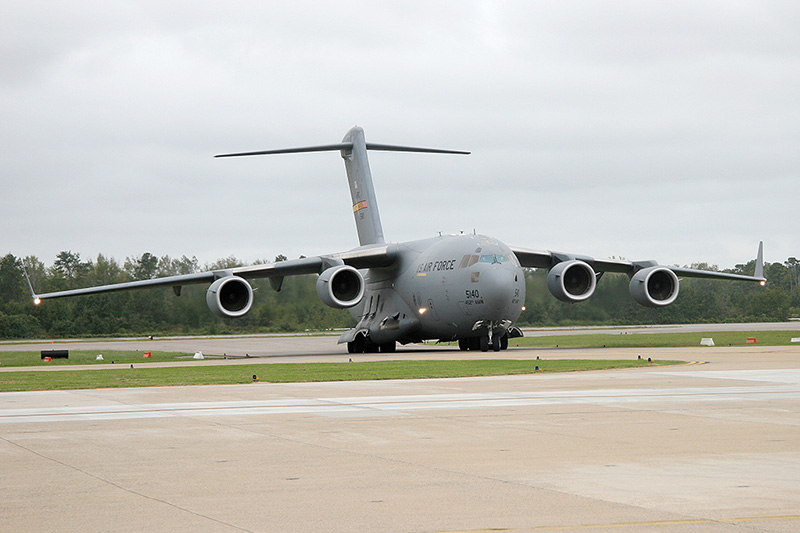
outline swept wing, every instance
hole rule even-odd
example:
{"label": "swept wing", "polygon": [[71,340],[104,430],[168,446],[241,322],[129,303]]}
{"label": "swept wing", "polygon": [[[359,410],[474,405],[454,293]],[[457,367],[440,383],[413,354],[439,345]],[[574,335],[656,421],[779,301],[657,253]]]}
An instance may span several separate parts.
{"label": "swept wing", "polygon": [[319,274],[334,266],[347,265],[357,269],[387,266],[393,262],[397,254],[395,244],[357,248],[350,251],[325,255],[250,266],[216,270],[192,274],[172,276],[70,290],[38,294],[30,287],[34,301],[64,297],[157,287],[172,286],[178,294],[183,285],[210,283],[222,278],[233,276],[245,279],[270,278],[273,287],[279,290],[282,279],[287,276],[310,274]]}
{"label": "swept wing", "polygon": [[[581,261],[589,265],[596,272],[618,272],[632,276],[643,269],[653,267],[663,267],[655,260],[639,261],[632,261],[608,259],[597,259],[588,256],[543,250],[538,250],[516,247],[511,247],[522,267],[541,268],[551,269],[560,263],[568,261]],[[662,266],[680,276],[689,277],[736,280],[760,282],[766,281],[763,274],[763,241],[759,244],[754,275],[752,276],[671,266]]]}

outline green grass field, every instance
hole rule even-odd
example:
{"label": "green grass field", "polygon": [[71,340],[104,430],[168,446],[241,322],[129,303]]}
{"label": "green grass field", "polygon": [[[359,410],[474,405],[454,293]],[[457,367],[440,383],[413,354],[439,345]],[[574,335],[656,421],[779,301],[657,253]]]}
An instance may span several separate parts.
{"label": "green grass field", "polygon": [[652,363],[642,360],[593,361],[575,360],[513,360],[499,359],[477,360],[409,360],[347,363],[288,363],[245,365],[205,365],[199,361],[197,365],[160,368],[134,365],[102,370],[26,371],[0,372],[0,392],[21,391],[130,387],[252,383],[254,374],[260,382],[286,383],[291,382],[348,381],[398,379],[420,379],[507,375],[617,369],[677,364],[681,361],[659,361]]}
{"label": "green grass field", "polygon": [[800,337],[800,331],[745,331],[743,332],[705,332],[683,333],[654,333],[563,335],[519,338],[510,340],[508,345],[513,346],[551,348],[557,346],[561,348],[637,348],[660,347],[680,347],[699,346],[701,338],[713,338],[715,346],[753,346],[747,343],[747,338],[757,338],[757,345],[776,346],[790,345],[791,338]]}
{"label": "green grass field", "polygon": [[[55,358],[48,362],[43,360],[39,351],[0,352],[0,367],[16,367],[39,366],[54,367],[76,365],[95,365],[102,366],[112,364],[122,364],[160,362],[170,362],[191,359],[191,354],[176,352],[163,352],[151,351],[152,357],[144,358],[142,351],[69,350],[69,358]],[[95,360],[98,354],[102,354],[104,360],[100,361]]]}

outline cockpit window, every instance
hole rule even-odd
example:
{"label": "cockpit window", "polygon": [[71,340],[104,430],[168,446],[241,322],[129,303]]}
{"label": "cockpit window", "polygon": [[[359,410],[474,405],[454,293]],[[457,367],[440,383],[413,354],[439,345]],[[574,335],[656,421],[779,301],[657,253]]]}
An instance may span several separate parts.
{"label": "cockpit window", "polygon": [[492,264],[499,263],[514,262],[513,256],[510,254],[486,254],[482,255],[467,255],[463,256],[458,268],[468,268],[478,262]]}
{"label": "cockpit window", "polygon": [[480,262],[485,263],[504,263],[510,261],[510,257],[507,255],[503,255],[497,254],[499,255],[480,255]]}
{"label": "cockpit window", "polygon": [[479,259],[479,255],[464,255],[459,265],[459,268],[466,268],[471,266],[475,264]]}

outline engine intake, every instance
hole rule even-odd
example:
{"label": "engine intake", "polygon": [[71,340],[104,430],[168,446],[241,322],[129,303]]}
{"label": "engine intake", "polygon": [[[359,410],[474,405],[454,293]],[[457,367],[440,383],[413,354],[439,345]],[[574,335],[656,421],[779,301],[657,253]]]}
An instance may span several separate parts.
{"label": "engine intake", "polygon": [[596,275],[591,266],[581,260],[572,260],[559,263],[551,269],[547,277],[547,286],[552,295],[563,302],[579,302],[588,299],[593,293],[596,287]]}
{"label": "engine intake", "polygon": [[679,292],[679,281],[676,274],[669,268],[661,266],[653,266],[639,271],[632,277],[629,288],[632,298],[641,305],[649,307],[662,307],[673,303],[677,297]]}
{"label": "engine intake", "polygon": [[352,266],[344,265],[340,265],[325,269],[317,280],[316,287],[319,298],[328,306],[339,309],[352,307],[358,304],[364,296],[365,284],[363,277],[359,271]]}
{"label": "engine intake", "polygon": [[207,291],[206,300],[208,306],[211,311],[218,316],[223,317],[239,317],[244,315],[250,310],[253,300],[253,292],[252,288],[247,281],[237,276],[225,276],[213,282]]}

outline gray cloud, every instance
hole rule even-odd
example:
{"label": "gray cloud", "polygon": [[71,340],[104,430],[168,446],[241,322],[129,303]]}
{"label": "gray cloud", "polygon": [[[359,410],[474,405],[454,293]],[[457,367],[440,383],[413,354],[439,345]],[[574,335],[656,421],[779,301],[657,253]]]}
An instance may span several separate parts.
{"label": "gray cloud", "polygon": [[413,2],[387,6],[369,2],[238,2],[223,3],[94,2],[62,6],[31,2],[8,6],[0,23],[0,143],[1,252],[36,255],[48,263],[64,248],[84,255],[195,254],[204,262],[232,253],[247,260],[337,251],[357,245],[341,159],[330,153],[233,160],[212,160],[213,153],[335,142],[354,124],[362,125],[372,141],[472,149],[470,157],[372,153],[371,158],[385,232],[394,241],[475,229],[517,245],[681,263],[708,261],[724,267],[750,259],[760,238],[766,241],[768,261],[800,254],[796,200],[800,194],[800,9],[791,3],[661,2]]}

